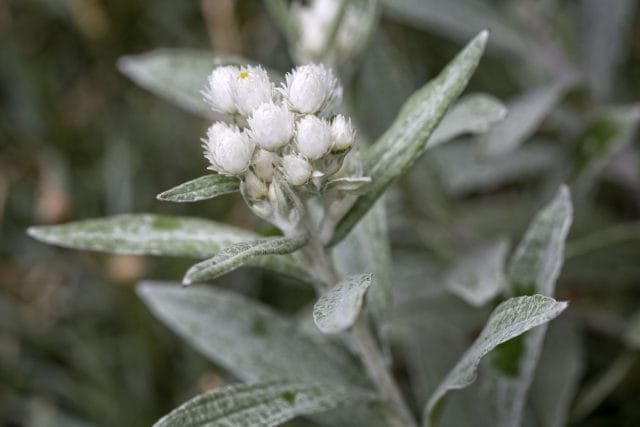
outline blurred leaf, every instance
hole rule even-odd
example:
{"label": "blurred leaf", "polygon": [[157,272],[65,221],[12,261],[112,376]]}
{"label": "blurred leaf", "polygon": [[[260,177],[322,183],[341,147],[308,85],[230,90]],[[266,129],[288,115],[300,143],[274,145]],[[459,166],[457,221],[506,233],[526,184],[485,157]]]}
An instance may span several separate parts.
{"label": "blurred leaf", "polygon": [[[252,232],[212,221],[189,217],[176,217],[148,214],[129,214],[74,222],[62,225],[32,227],[28,228],[28,234],[38,240],[51,244],[68,248],[123,254],[173,256],[196,258],[204,258],[213,256],[231,244],[257,240],[260,236]],[[270,256],[256,260],[251,264],[275,270],[307,282],[314,282],[301,265],[301,260],[285,256]]]}
{"label": "blurred leaf", "polygon": [[360,274],[362,275],[349,276],[337,284],[326,293],[320,297],[314,306],[313,313],[313,317],[317,326],[323,333],[330,334],[334,334],[339,333],[349,328],[353,325],[361,311],[364,295],[371,284],[372,278],[371,274]]}
{"label": "blurred leaf", "polygon": [[489,4],[478,0],[383,0],[386,14],[398,20],[426,30],[432,30],[458,41],[465,41],[481,30],[489,28],[491,32],[491,45],[503,50],[529,57],[531,53],[531,39],[522,29],[520,25],[514,25],[514,21],[505,16]]}
{"label": "blurred leaf", "polygon": [[432,147],[466,133],[483,133],[488,131],[494,124],[499,122],[507,116],[507,109],[499,100],[489,95],[483,94],[472,94],[464,97],[451,107],[450,111],[446,114],[431,136],[431,145]]}
{"label": "blurred leaf", "polygon": [[351,194],[360,194],[366,191],[371,181],[370,177],[343,177],[329,180],[325,187],[325,191],[336,191],[347,192]]}
{"label": "blurred leaf", "polygon": [[205,88],[208,76],[215,67],[223,65],[243,65],[249,62],[245,59],[240,57],[216,54],[210,51],[185,49],[158,49],[144,54],[124,56],[118,60],[118,69],[137,84],[168,101],[190,112],[209,119],[221,119],[204,100],[201,91]]}
{"label": "blurred leaf", "polygon": [[308,237],[305,235],[294,237],[277,237],[251,241],[239,242],[225,248],[219,252],[213,257],[192,266],[185,275],[182,281],[183,285],[188,285],[196,282],[214,279],[235,269],[245,264],[269,255],[281,255],[290,254],[306,244]]}
{"label": "blurred leaf", "polygon": [[212,198],[233,192],[239,191],[239,182],[238,177],[218,174],[209,174],[184,183],[157,195],[158,200],[177,202],[193,202]]}
{"label": "blurred leaf", "polygon": [[626,345],[631,348],[635,350],[640,350],[640,312],[638,312],[632,319],[623,336],[623,340]]}
{"label": "blurred leaf", "polygon": [[357,199],[354,205],[338,224],[332,240],[333,244],[340,242],[373,205],[376,201],[395,180],[406,172],[426,149],[430,148],[429,138],[453,101],[460,95],[476,68],[484,50],[488,35],[488,31],[483,31],[464,48],[435,79],[431,81],[407,100],[394,123],[376,143],[368,149],[365,155],[365,169],[372,180],[369,191]]}
{"label": "blurred leaf", "polygon": [[447,276],[446,281],[449,290],[473,306],[481,306],[487,303],[502,291],[506,285],[505,264],[509,246],[509,242],[503,239],[482,247],[477,248],[461,257],[454,265]]}
{"label": "blurred leaf", "polygon": [[583,41],[585,61],[584,69],[587,73],[590,86],[596,95],[600,98],[609,98],[613,88],[616,68],[622,65],[628,51],[635,8],[638,2],[632,0],[619,0],[612,2],[605,2],[598,0],[583,0],[580,2],[583,18]]}
{"label": "blurred leaf", "polygon": [[486,192],[494,190],[503,185],[524,180],[541,173],[553,165],[557,151],[544,146],[531,144],[497,157],[485,156],[478,152],[476,141],[464,141],[456,141],[433,150],[425,160],[429,167],[434,170],[445,188],[446,192],[453,196],[459,196],[474,192]]}
{"label": "blurred leaf", "polygon": [[346,353],[328,342],[320,343],[300,334],[295,323],[278,315],[268,307],[239,294],[209,286],[183,288],[178,283],[156,282],[143,282],[137,287],[138,293],[154,314],[171,329],[212,361],[229,371],[242,380],[247,382],[280,379],[285,379],[298,382],[325,383],[348,386],[364,386],[366,382]]}
{"label": "blurred leaf", "polygon": [[521,95],[507,103],[508,115],[502,122],[496,125],[482,137],[482,146],[485,154],[495,156],[512,151],[518,147],[534,134],[544,119],[560,100],[568,87],[567,83],[555,83],[555,84],[531,90]]}
{"label": "blurred leaf", "polygon": [[297,36],[297,30],[291,19],[290,11],[287,2],[284,0],[266,0],[264,3],[269,13],[278,27],[289,40],[290,40]]}
{"label": "blurred leaf", "polygon": [[513,297],[496,307],[480,335],[438,387],[427,403],[423,416],[423,422],[426,427],[435,423],[437,415],[436,413],[443,399],[449,391],[466,387],[475,381],[478,365],[483,357],[498,346],[518,336],[535,327],[543,324],[558,316],[568,305],[564,302],[558,302],[551,298],[540,295]]}
{"label": "blurred leaf", "polygon": [[266,383],[231,385],[199,395],[175,409],[155,423],[153,427],[192,427],[206,425],[212,427],[272,426],[276,426],[301,415],[308,415],[356,402],[371,400],[372,394],[334,385],[313,385],[284,382],[268,382]]}

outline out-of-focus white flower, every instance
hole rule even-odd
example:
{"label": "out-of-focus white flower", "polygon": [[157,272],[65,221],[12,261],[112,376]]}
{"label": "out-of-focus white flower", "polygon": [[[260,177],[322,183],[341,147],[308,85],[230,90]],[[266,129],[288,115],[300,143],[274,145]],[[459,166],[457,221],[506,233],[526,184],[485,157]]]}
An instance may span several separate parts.
{"label": "out-of-focus white flower", "polygon": [[322,112],[328,106],[341,96],[342,90],[337,80],[330,69],[328,69],[322,65],[308,64],[296,68],[286,75],[285,80],[285,84],[281,91],[287,103],[292,111],[304,114],[314,114]]}
{"label": "out-of-focus white flower", "polygon": [[248,121],[248,123],[251,129],[249,134],[254,143],[265,150],[275,151],[287,144],[291,140],[294,130],[294,116],[285,105],[276,105],[269,102],[262,104],[255,109]]}
{"label": "out-of-focus white flower", "polygon": [[267,72],[261,66],[245,66],[240,68],[236,76],[234,84],[234,96],[236,107],[239,113],[245,116],[250,115],[256,108],[262,104],[273,100],[274,90],[273,84],[270,80]]}
{"label": "out-of-focus white flower", "polygon": [[234,92],[235,80],[240,72],[237,66],[222,66],[214,69],[208,78],[208,84],[206,88],[203,92],[206,101],[212,106],[213,110],[228,114],[235,114],[237,111],[234,96]]}
{"label": "out-of-focus white flower", "polygon": [[326,46],[333,22],[338,17],[340,5],[340,0],[314,0],[306,7],[296,2],[292,4],[292,15],[299,31],[300,38],[297,43],[300,50],[304,51],[304,56],[314,58],[319,57],[323,52]]}
{"label": "out-of-focus white flower", "polygon": [[266,182],[271,182],[273,177],[274,165],[279,162],[280,156],[268,151],[259,148],[255,151],[252,163],[252,169],[256,176],[262,180]]}
{"label": "out-of-focus white flower", "polygon": [[355,130],[351,124],[351,120],[344,117],[343,115],[339,114],[333,120],[331,126],[331,135],[333,143],[331,151],[337,153],[345,151],[349,149],[354,145],[356,136]]}
{"label": "out-of-focus white flower", "polygon": [[243,180],[244,192],[249,198],[254,200],[261,199],[266,199],[268,195],[268,186],[260,179],[253,173],[249,171],[244,176]]}
{"label": "out-of-focus white flower", "polygon": [[296,131],[296,143],[299,153],[303,156],[311,160],[315,160],[320,158],[329,152],[332,144],[330,125],[324,120],[312,115],[308,115],[298,120]]}
{"label": "out-of-focus white flower", "polygon": [[209,168],[223,174],[237,175],[245,171],[248,167],[252,157],[254,149],[254,145],[245,133],[240,131],[236,126],[231,126],[221,122],[217,122],[210,127],[207,133],[207,138],[204,142],[205,156],[212,164]]}
{"label": "out-of-focus white flower", "polygon": [[285,173],[286,177],[290,184],[297,186],[305,184],[309,181],[313,172],[311,164],[305,159],[297,155],[290,154],[284,156],[282,160],[282,166]]}

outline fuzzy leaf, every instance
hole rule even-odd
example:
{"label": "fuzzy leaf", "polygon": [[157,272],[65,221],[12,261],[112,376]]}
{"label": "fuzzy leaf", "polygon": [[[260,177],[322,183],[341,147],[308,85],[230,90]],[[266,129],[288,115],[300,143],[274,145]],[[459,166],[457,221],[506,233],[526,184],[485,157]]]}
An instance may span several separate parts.
{"label": "fuzzy leaf", "polygon": [[434,412],[449,391],[467,387],[475,381],[480,360],[499,345],[508,341],[522,334],[535,327],[543,324],[558,316],[567,306],[567,302],[557,302],[552,298],[540,295],[514,297],[498,305],[491,315],[487,323],[479,336],[441,383],[429,400],[424,411],[423,422],[425,426],[433,425],[435,419]]}
{"label": "fuzzy leaf", "polygon": [[487,41],[488,31],[483,31],[466,46],[445,68],[440,74],[407,100],[394,123],[376,143],[366,151],[364,161],[366,170],[372,181],[368,191],[357,199],[354,205],[339,222],[332,240],[333,245],[341,240],[369,210],[388,187],[392,183],[409,169],[426,149],[430,148],[429,138],[453,101],[460,95],[477,66]]}
{"label": "fuzzy leaf", "polygon": [[193,427],[205,425],[211,427],[276,426],[301,415],[308,415],[354,403],[372,400],[371,393],[333,385],[312,385],[281,381],[264,383],[231,385],[223,388],[204,393],[186,402],[159,420],[153,427]]}
{"label": "fuzzy leaf", "polygon": [[226,369],[242,380],[247,382],[280,379],[298,382],[331,383],[338,385],[364,386],[366,382],[345,351],[326,342],[319,342],[298,332],[296,323],[281,316],[265,305],[233,292],[209,286],[190,287],[184,288],[173,282],[143,282],[137,287],[138,294],[160,320],[213,362]]}
{"label": "fuzzy leaf", "polygon": [[366,191],[371,181],[371,177],[345,177],[343,178],[339,178],[333,179],[328,181],[325,187],[325,191],[334,191],[347,192],[351,194],[360,194]]}
{"label": "fuzzy leaf", "polygon": [[314,306],[313,313],[313,317],[317,326],[323,333],[330,334],[334,334],[339,333],[351,327],[356,320],[361,310],[364,296],[371,283],[372,279],[372,274],[362,274],[348,277],[336,285],[325,294],[320,297]]}
{"label": "fuzzy leaf", "polygon": [[188,285],[196,282],[214,279],[258,258],[268,255],[281,255],[290,254],[306,244],[307,240],[307,236],[299,236],[294,238],[288,237],[281,237],[242,242],[236,243],[225,248],[213,257],[192,266],[187,272],[182,281],[183,285]]}
{"label": "fuzzy leaf", "polygon": [[468,133],[473,133],[475,134],[487,132],[494,124],[499,122],[507,116],[507,108],[498,100],[490,95],[482,94],[475,94],[466,96],[458,101],[444,117],[441,122],[433,133],[430,144],[432,147],[455,138],[460,135]]}
{"label": "fuzzy leaf", "polygon": [[209,174],[184,183],[157,195],[158,200],[177,202],[194,202],[208,199],[234,192],[239,191],[239,181],[237,177],[218,174]]}
{"label": "fuzzy leaf", "polygon": [[500,155],[514,150],[524,143],[537,129],[543,120],[553,108],[558,103],[568,87],[567,83],[557,83],[552,85],[535,89],[525,93],[507,103],[508,115],[503,121],[495,126],[482,137],[482,146],[485,153],[494,156]]}
{"label": "fuzzy leaf", "polygon": [[140,86],[176,105],[192,113],[211,119],[221,119],[204,100],[201,92],[205,87],[208,76],[214,67],[224,65],[242,65],[249,62],[241,57],[214,54],[213,52],[187,49],[159,49],[143,54],[125,56],[119,59],[118,66],[119,70]]}
{"label": "fuzzy leaf", "polygon": [[509,245],[506,240],[500,240],[489,245],[475,249],[458,260],[448,274],[446,279],[446,283],[449,290],[473,306],[482,306],[496,296],[506,285],[505,264]]}
{"label": "fuzzy leaf", "polygon": [[[43,242],[68,248],[123,254],[170,256],[197,258],[211,257],[229,245],[258,239],[260,236],[252,232],[212,221],[189,217],[176,217],[148,214],[129,214],[97,219],[85,220],[62,225],[30,227],[27,234]],[[301,261],[287,256],[271,256],[255,260],[252,265],[262,266],[306,281],[313,281],[300,265]]]}

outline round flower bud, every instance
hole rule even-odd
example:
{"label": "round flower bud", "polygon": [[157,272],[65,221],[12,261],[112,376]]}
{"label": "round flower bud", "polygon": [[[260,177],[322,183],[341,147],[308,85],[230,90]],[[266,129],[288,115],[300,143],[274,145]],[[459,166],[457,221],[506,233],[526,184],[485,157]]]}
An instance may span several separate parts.
{"label": "round flower bud", "polygon": [[243,179],[243,190],[245,195],[250,199],[255,200],[262,199],[266,199],[268,195],[268,189],[267,185],[254,174],[251,172],[247,172]]}
{"label": "round flower bud", "polygon": [[248,120],[248,124],[251,129],[249,134],[254,143],[265,150],[275,151],[288,143],[292,139],[294,128],[294,115],[289,111],[285,105],[277,105],[270,102],[262,104],[255,109]]}
{"label": "round flower bud", "polygon": [[298,67],[286,75],[286,82],[282,92],[290,108],[296,112],[306,114],[312,114],[317,113],[324,109],[340,92],[338,88],[338,82],[331,71],[322,65],[309,64]]}
{"label": "round flower bud", "polygon": [[299,153],[305,157],[312,160],[318,159],[327,154],[330,149],[332,144],[330,126],[326,121],[315,116],[310,115],[302,118],[297,122],[296,142]]}
{"label": "round flower bud", "polygon": [[311,164],[305,159],[296,155],[285,155],[282,160],[282,165],[287,179],[289,183],[295,186],[303,185],[309,181],[313,171]]}
{"label": "round flower bud", "polygon": [[248,167],[254,150],[254,146],[245,133],[241,132],[236,126],[230,126],[221,122],[217,122],[208,129],[205,145],[205,156],[213,165],[209,168],[223,174],[237,175],[245,171]]}
{"label": "round flower bud", "polygon": [[352,125],[350,119],[345,118],[343,115],[337,115],[333,120],[331,127],[331,135],[333,143],[331,151],[337,153],[349,150],[355,142],[356,135],[355,130]]}
{"label": "round flower bud", "polygon": [[212,106],[213,110],[228,114],[234,114],[237,112],[234,98],[234,89],[235,79],[239,72],[238,68],[234,66],[222,66],[214,69],[208,78],[208,84],[203,94],[207,102]]}
{"label": "round flower bud", "polygon": [[274,87],[266,71],[261,66],[244,66],[236,74],[234,89],[235,89],[235,102],[238,112],[243,115],[247,116],[260,105],[266,102],[271,102],[273,98]]}
{"label": "round flower bud", "polygon": [[278,161],[279,157],[275,154],[265,150],[258,148],[254,154],[252,165],[252,169],[256,176],[262,180],[266,182],[271,182],[273,176],[274,166]]}

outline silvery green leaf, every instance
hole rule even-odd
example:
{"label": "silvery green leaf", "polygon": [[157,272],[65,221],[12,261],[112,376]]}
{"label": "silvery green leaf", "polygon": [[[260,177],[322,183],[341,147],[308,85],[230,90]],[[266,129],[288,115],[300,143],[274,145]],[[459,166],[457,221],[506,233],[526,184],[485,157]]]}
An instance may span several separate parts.
{"label": "silvery green leaf", "polygon": [[[257,240],[260,236],[252,232],[231,226],[203,219],[188,217],[177,217],[148,214],[129,214],[74,222],[62,225],[30,227],[27,234],[43,242],[68,248],[123,254],[171,256],[198,258],[205,258],[213,256],[227,246],[236,243]],[[259,265],[300,279],[307,282],[314,282],[305,270],[302,260],[294,259],[290,256],[272,256],[257,260],[253,265]]]}
{"label": "silvery green leaf", "polygon": [[313,385],[281,381],[263,383],[231,385],[199,395],[176,408],[155,423],[153,427],[193,427],[205,425],[211,427],[276,426],[301,415],[308,415],[359,402],[372,400],[371,393],[335,385],[321,384]]}
{"label": "silvery green leaf", "polygon": [[536,418],[541,426],[550,427],[560,427],[568,425],[569,412],[584,370],[584,351],[577,326],[572,322],[564,318],[553,322],[549,326],[543,349],[531,388],[529,400]]}
{"label": "silvery green leaf", "polygon": [[218,174],[209,174],[181,184],[171,189],[158,194],[157,198],[158,200],[178,202],[192,202],[199,201],[238,191],[240,183],[238,177]]}
{"label": "silvery green leaf", "polygon": [[138,294],[156,316],[172,330],[212,361],[244,381],[258,381],[280,379],[302,382],[360,386],[366,385],[366,381],[345,351],[326,342],[321,344],[316,337],[312,339],[300,334],[295,323],[281,316],[265,305],[233,292],[209,286],[202,286],[185,288],[174,282],[143,282],[137,288]]}
{"label": "silvery green leaf", "polygon": [[477,191],[485,192],[493,190],[505,184],[526,179],[542,172],[553,165],[557,152],[551,148],[539,145],[528,144],[513,151],[497,157],[485,156],[478,152],[476,140],[463,140],[453,142],[437,148],[432,151],[425,161],[430,169],[434,170],[447,193],[453,196],[458,196]]}
{"label": "silvery green leaf", "polygon": [[221,117],[213,112],[211,106],[206,103],[201,92],[205,87],[208,76],[214,67],[222,65],[241,65],[249,62],[237,56],[219,55],[209,51],[185,49],[158,49],[147,53],[121,57],[118,61],[119,70],[140,86],[176,105],[190,112],[209,119],[220,119]]}
{"label": "silvery green leaf", "polygon": [[245,264],[268,255],[281,255],[290,254],[306,244],[308,237],[304,235],[293,237],[279,237],[248,241],[235,243],[223,249],[214,256],[208,259],[194,265],[187,271],[182,281],[183,285],[187,285],[197,282],[214,279],[235,269]]}
{"label": "silvery green leaf", "polygon": [[362,274],[360,275],[350,276],[341,281],[318,299],[314,306],[313,313],[313,317],[317,326],[323,333],[330,334],[334,334],[339,333],[349,328],[353,325],[361,311],[364,295],[371,284],[372,278],[371,274]]}
{"label": "silvery green leaf", "polygon": [[497,48],[529,58],[531,54],[531,39],[520,25],[515,24],[513,20],[486,2],[479,0],[383,0],[384,10],[386,15],[419,28],[432,30],[459,41],[464,41],[482,29],[490,28],[492,35],[492,46]]}
{"label": "silvery green leaf", "polygon": [[506,285],[505,264],[509,246],[508,241],[502,239],[487,245],[477,248],[466,254],[457,261],[449,272],[446,278],[446,283],[449,290],[473,306],[481,306],[487,303],[502,291]]}
{"label": "silvery green leaf", "polygon": [[482,136],[482,146],[485,154],[495,156],[512,151],[518,147],[534,134],[543,120],[561,99],[568,87],[568,83],[561,82],[531,90],[507,102],[508,116]]}
{"label": "silvery green leaf", "polygon": [[565,240],[572,222],[573,212],[569,188],[565,185],[561,186],[553,200],[537,214],[528,229],[524,237],[516,249],[509,265],[508,280],[510,288],[507,292],[512,295],[519,295],[536,293],[551,296],[564,260],[564,252]]}
{"label": "silvery green leaf", "polygon": [[600,98],[611,96],[616,68],[622,64],[628,51],[635,9],[637,2],[633,0],[619,0],[611,2],[604,2],[597,0],[584,0],[580,2],[583,18],[583,25],[584,69],[587,73],[588,81],[595,94]]}
{"label": "silvery green leaf", "polygon": [[353,194],[360,194],[365,191],[366,191],[368,186],[371,182],[371,177],[344,177],[329,180],[325,187],[325,191],[334,191],[347,192]]}
{"label": "silvery green leaf", "polygon": [[463,134],[472,133],[483,133],[488,131],[494,124],[499,122],[507,116],[507,109],[499,100],[489,95],[483,94],[472,94],[461,98],[457,103],[452,106],[433,133],[430,144],[434,146],[452,139]]}
{"label": "silvery green leaf", "polygon": [[478,366],[482,358],[498,346],[524,333],[557,317],[568,305],[564,302],[557,302],[552,298],[540,295],[534,295],[511,298],[496,307],[479,336],[446,377],[440,384],[429,400],[424,410],[423,423],[426,427],[435,423],[435,412],[442,400],[450,391],[467,387],[475,381]]}
{"label": "silvery green leaf", "polygon": [[407,100],[394,123],[377,142],[368,149],[364,157],[364,171],[371,177],[372,181],[368,192],[358,198],[352,207],[338,224],[332,240],[334,244],[341,240],[369,210],[392,182],[407,171],[426,149],[430,148],[429,138],[451,104],[462,92],[477,66],[487,41],[488,31],[483,31],[466,46],[445,68],[440,74]]}

